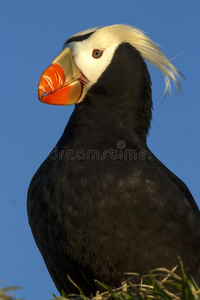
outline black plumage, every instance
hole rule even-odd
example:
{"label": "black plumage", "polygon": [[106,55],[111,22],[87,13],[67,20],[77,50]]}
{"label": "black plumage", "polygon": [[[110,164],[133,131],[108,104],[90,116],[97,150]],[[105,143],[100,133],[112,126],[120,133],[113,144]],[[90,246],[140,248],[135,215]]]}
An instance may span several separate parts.
{"label": "black plumage", "polygon": [[138,272],[143,274],[156,267],[164,267],[171,268],[178,264],[178,255],[182,258],[186,271],[200,283],[200,215],[199,210],[187,186],[161,163],[148,148],[146,141],[151,119],[152,111],[151,83],[146,64],[138,51],[128,43],[122,43],[116,50],[110,64],[97,81],[86,94],[84,101],[76,105],[73,113],[62,135],[55,148],[40,167],[31,181],[28,194],[28,213],[30,225],[36,242],[54,282],[59,291],[64,290],[69,293],[78,291],[67,278],[67,274],[87,295],[97,290],[94,279],[100,280],[116,288],[124,279],[124,272]]}

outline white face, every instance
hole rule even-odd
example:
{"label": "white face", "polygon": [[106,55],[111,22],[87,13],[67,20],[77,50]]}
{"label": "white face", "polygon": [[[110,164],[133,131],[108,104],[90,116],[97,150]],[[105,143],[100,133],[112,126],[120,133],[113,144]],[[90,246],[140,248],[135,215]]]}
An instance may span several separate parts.
{"label": "white face", "polygon": [[96,44],[88,38],[89,39],[78,42],[73,42],[66,45],[72,49],[72,54],[75,62],[80,71],[85,75],[90,82],[83,86],[83,93],[79,101],[79,102],[83,101],[84,96],[94,83],[96,83],[98,79],[106,69],[110,63],[113,57],[115,51],[118,45],[119,44],[115,44],[105,49],[101,48],[100,43]]}

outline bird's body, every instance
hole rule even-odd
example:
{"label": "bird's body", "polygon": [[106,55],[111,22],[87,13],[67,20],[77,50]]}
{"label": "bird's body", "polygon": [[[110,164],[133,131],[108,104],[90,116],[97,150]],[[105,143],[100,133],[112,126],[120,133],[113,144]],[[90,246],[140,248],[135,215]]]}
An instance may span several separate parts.
{"label": "bird's body", "polygon": [[[35,240],[42,254],[48,269],[59,291],[64,290],[68,293],[78,291],[67,278],[67,274],[87,295],[97,290],[94,279],[100,280],[115,288],[124,280],[124,272],[138,272],[144,274],[155,267],[164,267],[171,268],[177,264],[180,255],[186,269],[200,283],[200,215],[199,210],[190,192],[184,183],[172,173],[151,153],[146,143],[146,139],[150,125],[152,104],[151,95],[151,84],[149,74],[145,63],[138,50],[128,43],[122,42],[114,51],[111,61],[96,81],[85,93],[82,101],[76,105],[73,113],[61,138],[52,152],[37,171],[31,182],[28,197],[28,208],[29,220]],[[85,39],[75,36],[74,43],[81,43]],[[86,32],[87,38],[92,34]]]}

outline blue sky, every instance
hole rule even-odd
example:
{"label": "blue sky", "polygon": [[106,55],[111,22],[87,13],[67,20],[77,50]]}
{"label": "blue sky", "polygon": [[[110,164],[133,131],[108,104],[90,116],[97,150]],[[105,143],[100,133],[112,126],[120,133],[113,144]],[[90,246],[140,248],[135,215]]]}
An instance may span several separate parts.
{"label": "blue sky", "polygon": [[168,58],[177,57],[173,61],[176,67],[186,76],[182,83],[182,93],[174,98],[174,87],[172,91],[172,98],[168,95],[163,103],[164,80],[162,74],[149,65],[149,69],[152,79],[154,108],[152,126],[148,140],[149,147],[161,161],[187,184],[200,207],[200,195],[199,191],[200,167],[199,149],[200,145],[199,130],[200,98],[199,94],[200,58],[200,1],[172,0],[165,1],[155,0],[144,0],[138,1],[130,0],[116,1],[108,0],[95,1],[39,0],[9,0],[1,2],[0,20],[1,44],[0,50],[1,66],[0,78],[1,92],[1,116],[0,120],[1,136],[0,156],[1,160],[0,194],[0,233],[1,239],[0,254],[0,277],[3,281],[2,285],[19,285],[23,287],[16,295],[27,300],[52,299],[52,293],[58,294],[49,275],[34,241],[28,223],[26,208],[26,196],[30,180],[35,172],[59,139],[73,109],[73,106],[59,107],[46,105],[39,102],[37,98],[37,86],[40,75],[62,48],[63,42],[71,35],[87,28],[120,23],[133,25],[145,31],[156,42],[162,46],[162,50]]}

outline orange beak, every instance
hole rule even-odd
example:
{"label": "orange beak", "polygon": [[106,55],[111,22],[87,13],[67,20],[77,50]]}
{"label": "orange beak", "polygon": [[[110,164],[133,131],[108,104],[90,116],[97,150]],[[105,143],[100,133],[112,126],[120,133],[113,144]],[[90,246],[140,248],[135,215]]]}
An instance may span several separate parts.
{"label": "orange beak", "polygon": [[80,79],[82,74],[75,64],[74,60],[72,56],[71,48],[65,48],[53,61],[52,63],[42,74],[39,81],[38,92],[38,97],[40,101],[48,104],[57,105],[68,105],[73,104],[78,102],[82,94],[83,85]]}

